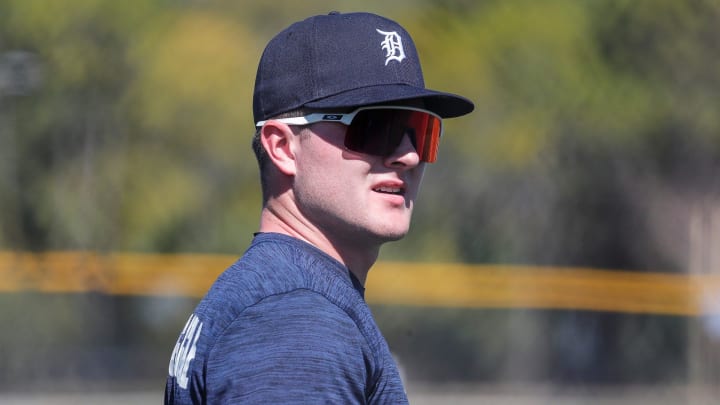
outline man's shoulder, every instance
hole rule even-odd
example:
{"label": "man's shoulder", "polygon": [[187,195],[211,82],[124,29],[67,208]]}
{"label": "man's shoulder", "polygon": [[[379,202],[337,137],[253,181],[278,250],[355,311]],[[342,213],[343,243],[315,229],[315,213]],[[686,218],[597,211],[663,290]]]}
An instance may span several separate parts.
{"label": "man's shoulder", "polygon": [[354,287],[347,269],[336,261],[308,244],[285,235],[267,234],[257,238],[242,257],[222,273],[214,283],[198,307],[199,312],[225,312],[236,316],[247,308],[273,296],[279,297],[297,290],[317,293],[324,297],[330,302],[348,311],[355,307],[364,305],[364,298]]}
{"label": "man's shoulder", "polygon": [[242,314],[223,331],[208,354],[206,381],[209,387],[222,391],[230,390],[229,385],[240,386],[238,400],[250,398],[253,389],[268,389],[263,395],[270,397],[277,394],[306,397],[310,391],[330,393],[347,390],[366,394],[366,382],[380,364],[357,324],[344,310],[318,292],[306,289],[298,289],[281,294],[269,296],[244,310]]}
{"label": "man's shoulder", "polygon": [[[297,288],[292,290],[268,296],[245,308],[218,336],[218,346],[238,346],[249,345],[259,349],[264,346],[271,350],[285,342],[294,345],[313,345],[322,342],[319,348],[334,344],[344,345],[351,344],[367,346],[360,324],[347,310],[320,292],[305,288]],[[237,347],[238,351],[244,351]]]}
{"label": "man's shoulder", "polygon": [[207,328],[206,333],[218,337],[232,323],[242,319],[247,325],[249,314],[263,314],[267,317],[292,315],[301,318],[310,313],[317,322],[328,316],[340,316],[357,324],[366,324],[372,317],[362,296],[353,286],[348,277],[343,275],[336,269],[330,268],[334,263],[315,258],[312,251],[304,253],[303,248],[272,240],[261,244],[254,244],[243,256],[220,275],[196,308],[195,313],[205,324]]}
{"label": "man's shoulder", "polygon": [[296,326],[300,331],[303,326],[317,328],[343,325],[356,334],[367,335],[367,322],[374,324],[371,313],[365,302],[353,288],[345,283],[331,278],[320,280],[315,277],[292,277],[270,280],[255,272],[246,270],[229,282],[218,280],[195,310],[195,314],[209,326],[208,333],[214,340],[233,331],[233,325],[238,325],[239,329],[234,333],[247,333],[248,329],[255,331],[264,325],[273,325],[277,331],[284,327]]}

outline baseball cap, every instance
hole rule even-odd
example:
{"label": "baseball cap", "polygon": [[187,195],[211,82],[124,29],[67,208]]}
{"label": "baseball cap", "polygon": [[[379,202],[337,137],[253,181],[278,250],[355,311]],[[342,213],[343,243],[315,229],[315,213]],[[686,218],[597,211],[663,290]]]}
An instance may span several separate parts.
{"label": "baseball cap", "polygon": [[371,13],[344,13],[332,12],[327,15],[314,16],[293,24],[271,39],[261,57],[257,72],[253,100],[253,111],[255,123],[303,107],[321,110],[326,109],[348,108],[422,98],[426,108],[444,118],[456,117],[470,113],[475,108],[471,101],[459,95],[426,89],[419,58],[412,38],[397,22]]}

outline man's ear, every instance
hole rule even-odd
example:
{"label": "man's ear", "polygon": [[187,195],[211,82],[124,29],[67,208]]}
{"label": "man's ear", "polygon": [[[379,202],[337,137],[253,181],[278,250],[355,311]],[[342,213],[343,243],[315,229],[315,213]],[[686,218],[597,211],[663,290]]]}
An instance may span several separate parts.
{"label": "man's ear", "polygon": [[296,164],[293,144],[296,140],[295,135],[292,130],[288,125],[277,121],[268,120],[261,129],[260,138],[261,143],[269,158],[277,169],[282,173],[289,176],[294,176],[296,172]]}

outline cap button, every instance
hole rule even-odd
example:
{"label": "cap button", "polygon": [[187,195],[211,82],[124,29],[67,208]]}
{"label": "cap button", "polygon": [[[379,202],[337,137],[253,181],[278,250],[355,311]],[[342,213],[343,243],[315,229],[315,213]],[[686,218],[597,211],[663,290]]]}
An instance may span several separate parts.
{"label": "cap button", "polygon": [[327,14],[329,15],[338,15],[341,13],[337,11],[332,11]]}

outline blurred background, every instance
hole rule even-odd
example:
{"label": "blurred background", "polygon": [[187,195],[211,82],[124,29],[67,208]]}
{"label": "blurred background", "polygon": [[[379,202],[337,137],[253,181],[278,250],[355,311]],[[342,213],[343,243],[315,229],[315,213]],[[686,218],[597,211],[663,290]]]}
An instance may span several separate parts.
{"label": "blurred background", "polygon": [[[253,83],[260,54],[270,38],[295,20],[332,11],[371,11],[396,20],[414,36],[428,87],[463,94],[477,104],[473,115],[447,121],[438,162],[428,167],[410,236],[383,249],[377,272],[371,270],[367,299],[403,370],[411,403],[489,403],[496,404],[625,403],[714,404],[720,400],[720,218],[720,2],[711,0],[546,0],[248,1],[194,0],[3,0],[0,4],[0,403],[160,403],[170,354],[187,317],[215,276],[244,251],[257,227],[261,201],[255,159],[251,152]],[[394,275],[393,269],[416,266],[439,271],[431,290],[449,289],[448,294],[430,302],[423,293],[407,299],[371,295],[379,280],[399,279],[397,291],[422,291],[427,277]],[[452,287],[472,278],[480,287],[492,272],[514,293],[493,302],[481,287],[466,290],[467,300],[456,302]],[[656,308],[581,304],[566,295],[634,298],[641,292]],[[524,300],[550,273],[560,282],[547,284],[556,300]],[[528,284],[513,290],[519,265]]]}

